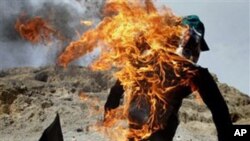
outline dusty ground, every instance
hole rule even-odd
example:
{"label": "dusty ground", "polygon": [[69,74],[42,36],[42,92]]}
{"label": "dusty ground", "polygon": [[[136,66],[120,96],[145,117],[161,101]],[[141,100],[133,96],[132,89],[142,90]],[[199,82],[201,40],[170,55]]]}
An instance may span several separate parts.
{"label": "dusty ground", "polygon": [[[103,117],[103,106],[110,89],[115,81],[110,72],[90,72],[87,68],[77,67],[71,67],[67,69],[61,69],[54,67],[44,67],[39,69],[31,68],[19,68],[1,71],[0,74],[0,141],[34,141],[38,140],[44,130],[53,120],[57,112],[60,114],[61,122],[65,141],[109,141],[109,138],[95,129],[96,125],[101,125]],[[178,129],[174,141],[216,141],[216,133],[210,113],[205,105],[198,104],[191,96],[185,100],[180,111],[180,115],[181,123]],[[215,76],[219,87],[225,98],[229,106],[230,112],[234,123],[246,123],[250,124],[250,98],[240,92],[236,89],[225,84],[220,84]],[[85,96],[83,99],[78,96],[81,91]]]}

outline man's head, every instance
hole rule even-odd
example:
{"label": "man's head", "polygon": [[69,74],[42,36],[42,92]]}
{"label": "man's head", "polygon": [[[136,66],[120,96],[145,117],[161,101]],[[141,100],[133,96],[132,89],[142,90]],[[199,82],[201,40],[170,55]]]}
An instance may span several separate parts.
{"label": "man's head", "polygon": [[205,51],[209,50],[209,49],[204,39],[204,37],[205,29],[203,24],[200,20],[198,16],[194,15],[189,15],[191,16],[187,16],[182,19],[182,24],[188,26],[188,31],[185,32],[183,38],[183,40],[181,46],[177,51],[179,53],[186,58],[194,62],[195,63],[197,62],[199,57],[200,51]]}

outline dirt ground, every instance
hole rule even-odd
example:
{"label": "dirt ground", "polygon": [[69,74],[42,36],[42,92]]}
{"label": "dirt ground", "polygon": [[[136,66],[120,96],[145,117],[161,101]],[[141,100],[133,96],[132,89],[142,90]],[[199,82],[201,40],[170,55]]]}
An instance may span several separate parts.
{"label": "dirt ground", "polygon": [[[102,126],[103,114],[103,107],[111,86],[113,85],[115,81],[110,72],[92,72],[86,68],[82,67],[73,66],[67,69],[62,69],[51,66],[50,67],[34,68],[19,68],[0,71],[0,141],[35,141],[39,139],[43,131],[54,119],[57,113],[59,113],[64,137],[65,141],[108,141],[111,139],[95,128],[104,129]],[[185,100],[180,111],[180,125],[175,136],[174,141],[216,141],[216,131],[209,111],[206,106],[197,102],[191,96]],[[250,98],[236,89],[225,84],[219,83],[215,75],[213,75],[229,107],[232,118],[235,124],[246,123],[250,124]],[[79,93],[85,94],[85,98],[79,97]],[[111,131],[113,129],[106,129]]]}

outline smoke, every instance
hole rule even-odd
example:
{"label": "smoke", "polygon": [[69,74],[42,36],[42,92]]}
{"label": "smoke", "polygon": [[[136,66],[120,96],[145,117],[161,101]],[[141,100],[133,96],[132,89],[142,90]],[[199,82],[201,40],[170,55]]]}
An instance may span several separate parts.
{"label": "smoke", "polygon": [[[36,67],[54,64],[56,63],[56,59],[59,53],[68,45],[70,41],[76,40],[78,38],[77,33],[81,33],[90,28],[80,24],[80,20],[91,20],[97,24],[101,17],[101,13],[100,12],[103,4],[103,0],[41,0],[37,1],[31,0],[1,0],[0,3],[0,69],[11,68],[16,67],[31,66]],[[40,44],[36,45],[29,43],[21,38],[14,28],[15,22],[19,16],[24,15],[30,18],[35,16],[39,16],[48,21],[49,24],[64,37],[68,40],[60,41],[55,39],[52,43],[48,45]],[[86,57],[81,59],[77,62],[81,65],[87,65],[97,53],[97,51]]]}

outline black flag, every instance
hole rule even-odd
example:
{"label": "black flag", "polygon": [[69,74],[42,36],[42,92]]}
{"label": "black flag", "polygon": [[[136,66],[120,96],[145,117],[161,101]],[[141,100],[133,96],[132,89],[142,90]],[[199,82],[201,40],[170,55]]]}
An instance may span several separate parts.
{"label": "black flag", "polygon": [[60,123],[60,118],[58,112],[55,119],[52,123],[51,123],[49,127],[46,128],[48,129],[45,129],[40,139],[38,140],[41,141],[63,141],[63,137]]}

